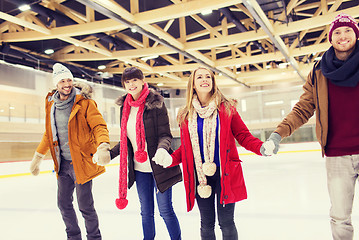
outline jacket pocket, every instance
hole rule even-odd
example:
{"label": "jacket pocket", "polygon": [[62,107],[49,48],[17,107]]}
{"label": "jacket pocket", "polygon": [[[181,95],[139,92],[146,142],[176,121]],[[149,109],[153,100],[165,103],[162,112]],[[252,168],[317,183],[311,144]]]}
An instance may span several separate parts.
{"label": "jacket pocket", "polygon": [[84,143],[80,143],[80,150],[81,154],[83,157],[84,158],[90,158],[92,163],[92,158],[94,153],[95,154],[97,150],[97,148],[90,142],[86,142]]}
{"label": "jacket pocket", "polygon": [[229,172],[230,182],[232,190],[243,187],[244,183],[243,171],[242,168],[241,164],[241,160],[237,159],[233,160],[235,161],[231,160],[229,164],[229,168],[227,172]]}

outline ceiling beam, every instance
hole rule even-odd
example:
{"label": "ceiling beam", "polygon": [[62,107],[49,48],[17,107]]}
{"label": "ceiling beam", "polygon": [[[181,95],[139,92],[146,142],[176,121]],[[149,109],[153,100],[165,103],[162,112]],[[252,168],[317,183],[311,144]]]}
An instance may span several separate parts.
{"label": "ceiling beam", "polygon": [[290,56],[289,51],[287,47],[281,38],[280,35],[275,34],[274,28],[256,0],[243,0],[243,3],[249,11],[254,18],[260,25],[267,34],[272,41],[273,43],[283,55],[287,61],[293,68],[297,73],[302,80],[305,81],[305,77],[303,75],[300,71],[298,64],[294,58],[294,57]]}
{"label": "ceiling beam", "polygon": [[[339,10],[339,11],[328,13],[324,15],[320,15],[312,18],[308,18],[303,20],[291,22],[287,24],[281,24],[277,26],[275,26],[275,30],[274,30],[276,35],[285,35],[287,34],[299,32],[305,30],[309,28],[315,28],[325,26],[330,24],[333,20],[339,13],[344,12]],[[354,18],[355,18],[359,17],[359,6],[355,6],[357,7],[353,7],[345,9],[345,13],[352,16]]]}
{"label": "ceiling beam", "polygon": [[0,11],[0,18],[7,21],[14,23],[27,28],[31,29],[35,31],[40,32],[44,34],[49,35],[51,34],[51,30],[38,25],[34,24],[22,19],[8,14]]}
{"label": "ceiling beam", "polygon": [[[248,86],[242,83],[242,82],[231,76],[225,71],[216,68],[206,62],[207,58],[202,55],[202,59],[198,58],[199,53],[195,56],[191,53],[185,51],[175,46],[166,40],[162,39],[138,25],[132,23],[128,21],[112,10],[102,6],[102,4],[98,4],[93,1],[87,0],[75,0],[87,6],[90,6],[97,11],[102,14],[121,23],[126,25],[130,28],[135,29],[140,33],[145,36],[153,40],[158,42],[163,45],[196,62],[210,69],[211,71],[219,73],[238,83],[248,87]],[[204,5],[204,1],[209,2],[205,0],[200,0],[191,2],[202,2]],[[101,1],[101,3],[106,1]],[[214,0],[209,0],[212,1]],[[223,1],[226,2],[228,1]],[[182,4],[177,4],[180,5]]]}
{"label": "ceiling beam", "polygon": [[[233,5],[238,4],[242,2],[241,0],[197,0],[195,1],[182,1],[182,3],[170,5],[168,6],[140,13],[134,15],[135,18],[134,23],[139,24],[137,25],[144,24],[149,24],[157,22],[160,22],[187,16],[196,14],[200,13],[205,10],[212,9],[217,9]],[[100,2],[105,0],[94,0]]]}

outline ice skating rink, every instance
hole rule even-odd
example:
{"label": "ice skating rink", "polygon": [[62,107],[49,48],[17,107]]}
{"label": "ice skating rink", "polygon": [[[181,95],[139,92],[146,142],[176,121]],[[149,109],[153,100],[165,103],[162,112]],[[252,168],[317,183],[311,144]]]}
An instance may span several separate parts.
{"label": "ice skating rink", "polygon": [[[299,144],[283,144],[278,155],[266,158],[251,154],[240,148],[240,157],[243,161],[242,165],[248,192],[248,199],[236,204],[235,218],[240,240],[326,240],[331,239],[330,227],[328,214],[330,206],[326,183],[325,161],[321,156],[318,143],[301,143]],[[41,174],[36,177],[28,175],[29,161],[12,163],[0,163],[0,218],[1,240],[65,240],[66,236],[62,219],[56,204],[56,177],[52,171],[52,161],[46,159],[41,166]],[[118,210],[114,202],[117,195],[118,183],[118,161],[114,160],[107,168],[107,172],[94,180],[94,192],[95,204],[100,220],[100,228],[104,240],[142,240],[142,232],[138,198],[135,187],[128,191],[129,204],[125,210]],[[173,204],[181,225],[183,240],[199,240],[199,213],[196,207],[189,214],[186,211],[183,181],[173,188]],[[156,223],[156,240],[165,240],[169,239],[166,228],[157,211],[155,215]],[[352,219],[357,231],[359,219],[358,208],[359,202],[355,200]],[[79,225],[84,230],[82,216],[78,213]],[[222,239],[217,225],[217,239]],[[84,231],[82,239],[86,239]]]}

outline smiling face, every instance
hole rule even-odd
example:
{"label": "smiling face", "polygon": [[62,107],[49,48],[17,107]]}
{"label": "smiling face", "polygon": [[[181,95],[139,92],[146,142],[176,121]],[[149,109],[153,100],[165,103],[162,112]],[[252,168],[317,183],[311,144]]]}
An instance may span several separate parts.
{"label": "smiling face", "polygon": [[332,41],[331,43],[333,47],[337,57],[341,60],[345,60],[347,59],[343,59],[343,55],[347,57],[354,51],[356,42],[356,35],[354,31],[351,27],[345,26],[341,27],[339,27],[334,30],[332,34]]}
{"label": "smiling face", "polygon": [[73,88],[73,80],[69,78],[67,79],[62,79],[62,80],[58,82],[57,86],[57,90],[60,96],[60,100],[66,100],[69,96],[70,95]]}
{"label": "smiling face", "polygon": [[140,95],[144,85],[144,81],[140,79],[136,78],[132,78],[134,79],[125,80],[124,83],[125,88],[127,92],[127,93],[131,94],[134,100],[137,100]]}
{"label": "smiling face", "polygon": [[203,69],[199,68],[195,73],[194,78],[194,89],[196,90],[197,94],[209,94],[211,91],[213,87],[213,82],[211,74],[207,69]]}

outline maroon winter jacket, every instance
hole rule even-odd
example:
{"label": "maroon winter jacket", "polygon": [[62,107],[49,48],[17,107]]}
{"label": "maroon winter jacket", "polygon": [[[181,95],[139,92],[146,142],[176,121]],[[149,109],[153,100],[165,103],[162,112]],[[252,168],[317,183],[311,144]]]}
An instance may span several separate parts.
{"label": "maroon winter jacket", "polygon": [[[242,146],[248,150],[260,155],[260,148],[263,143],[262,141],[256,138],[251,134],[234,107],[231,108],[231,115],[229,116],[225,109],[224,105],[222,104],[218,112],[219,116],[220,128],[219,144],[220,148],[221,188],[220,204],[224,204],[233,203],[247,198],[247,194],[240,160],[236,145],[235,140]],[[182,125],[180,129],[181,145],[172,155],[173,161],[172,166],[182,163],[183,167],[183,175],[186,194],[187,207],[187,211],[191,211],[194,207],[196,183],[194,168],[195,170],[193,153],[188,126],[188,121],[186,120]]]}

